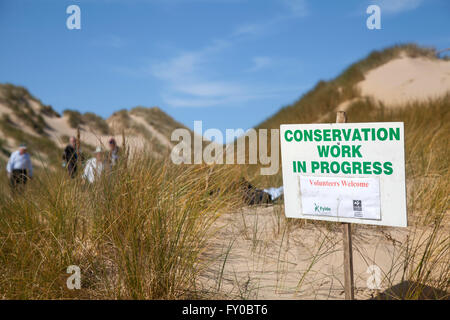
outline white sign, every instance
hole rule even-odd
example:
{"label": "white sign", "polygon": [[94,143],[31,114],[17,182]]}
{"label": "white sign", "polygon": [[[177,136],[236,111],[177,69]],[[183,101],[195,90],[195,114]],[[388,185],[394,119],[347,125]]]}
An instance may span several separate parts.
{"label": "white sign", "polygon": [[404,127],[402,122],[390,122],[388,123],[358,123],[281,125],[280,131],[285,208],[286,217],[299,218],[403,227],[407,227],[404,153]]}
{"label": "white sign", "polygon": [[380,207],[379,178],[344,178],[324,177],[300,176],[301,202],[303,210],[305,215],[321,216],[342,217],[381,220]]}

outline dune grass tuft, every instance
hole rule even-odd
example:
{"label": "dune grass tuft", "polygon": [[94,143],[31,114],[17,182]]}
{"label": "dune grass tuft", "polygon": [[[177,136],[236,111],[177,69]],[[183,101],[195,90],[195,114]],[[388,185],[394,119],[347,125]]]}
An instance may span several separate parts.
{"label": "dune grass tuft", "polygon": [[[69,179],[64,172],[46,171],[27,185],[26,196],[11,195],[5,182],[1,185],[0,208],[0,297],[10,299],[54,299],[77,298],[137,299],[172,299],[193,297],[196,277],[202,263],[199,257],[206,244],[210,226],[220,213],[233,207],[240,201],[230,187],[234,178],[229,169],[204,166],[177,166],[165,161],[153,159],[137,154],[127,167],[120,165],[92,185],[84,184],[81,179]],[[66,284],[69,275],[65,271],[70,264],[80,266],[82,277],[82,290],[68,290]]]}

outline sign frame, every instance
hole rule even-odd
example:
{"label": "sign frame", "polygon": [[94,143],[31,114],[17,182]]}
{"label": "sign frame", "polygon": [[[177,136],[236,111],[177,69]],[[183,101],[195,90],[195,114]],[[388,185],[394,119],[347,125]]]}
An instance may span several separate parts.
{"label": "sign frame", "polygon": [[[404,122],[366,122],[364,123],[337,123],[315,124],[284,124],[280,126],[281,153],[285,207],[285,213],[287,218],[300,218],[327,221],[397,227],[407,227],[407,213],[405,167],[404,144]],[[315,216],[307,215],[302,212],[300,185],[295,183],[292,178],[301,175],[322,177],[361,178],[379,178],[380,188],[381,220],[373,220],[345,217]],[[395,134],[393,140],[377,140],[375,134],[375,140],[359,141],[331,141],[309,141],[297,140],[286,141],[286,131],[290,130],[288,137],[293,138],[290,132],[294,133],[297,130],[317,130],[336,129],[340,130],[359,129],[365,128],[373,129],[388,128],[393,128],[400,133],[399,139]],[[390,175],[383,173],[377,175],[360,173],[354,174],[332,173],[312,172],[311,162],[323,160],[342,163],[346,161],[356,160],[360,162],[391,162],[393,171]],[[362,155],[362,158],[348,157],[333,157],[321,158],[317,148],[319,146],[332,146],[337,145],[341,147],[347,145],[356,149],[357,154]],[[306,162],[306,172],[294,172],[294,161]],[[371,132],[368,137],[373,138]]]}

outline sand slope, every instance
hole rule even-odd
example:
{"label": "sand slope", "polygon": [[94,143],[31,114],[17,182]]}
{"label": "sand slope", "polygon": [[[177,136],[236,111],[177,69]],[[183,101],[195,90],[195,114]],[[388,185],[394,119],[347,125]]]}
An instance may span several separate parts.
{"label": "sand slope", "polygon": [[368,72],[365,76],[365,80],[361,81],[358,86],[363,96],[371,96],[389,106],[393,106],[398,104],[402,104],[416,100],[424,100],[441,96],[450,91],[450,61],[425,58],[424,57],[416,58],[402,56]]}
{"label": "sand slope", "polygon": [[[209,293],[218,298],[245,299],[344,299],[343,249],[342,230],[338,223],[328,227],[308,222],[303,226],[296,224],[298,219],[285,219],[282,206],[243,207],[240,211],[221,215],[214,225],[213,237],[205,254],[205,258],[211,261],[207,269],[203,271],[199,280],[199,289]],[[421,243],[429,236],[430,230],[422,228],[376,228],[360,225],[353,225],[352,230],[355,288],[355,299],[369,299],[375,297],[381,292],[402,281],[404,256],[407,251],[407,238],[414,243]],[[379,290],[371,289],[369,267],[374,265],[380,269]],[[417,254],[420,259],[421,248]]]}
{"label": "sand slope", "polygon": [[[41,115],[47,126],[43,135],[37,133],[21,119],[17,118],[9,107],[0,102],[0,116],[7,114],[13,122],[24,132],[30,135],[38,137],[49,138],[58,146],[62,148],[65,144],[63,140],[68,137],[77,135],[77,130],[70,126],[68,116],[64,115],[60,117],[46,115],[41,112],[41,104],[36,100],[26,97],[27,102],[36,113]],[[150,142],[144,135],[139,132],[131,131],[125,128],[127,144],[130,148],[131,154],[138,150],[143,150],[147,145],[151,145],[157,143],[168,148],[173,146],[171,141],[154,127],[149,124],[141,117],[137,115],[130,115],[130,128],[134,124],[138,124],[142,126],[152,134],[152,138]],[[107,135],[101,134],[95,130],[87,126],[81,126],[81,139],[83,144],[93,147],[101,145],[106,148],[110,137],[114,137],[120,146],[122,143],[122,131],[114,130],[112,121],[107,121],[111,131],[116,134]],[[5,135],[0,129],[0,138],[7,142],[2,146],[11,153],[21,141],[16,141]],[[7,158],[2,154],[0,154],[0,158]]]}

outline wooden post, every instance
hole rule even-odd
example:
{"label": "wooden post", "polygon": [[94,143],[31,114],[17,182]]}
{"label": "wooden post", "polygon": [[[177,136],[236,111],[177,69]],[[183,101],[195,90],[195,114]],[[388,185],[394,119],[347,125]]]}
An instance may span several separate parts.
{"label": "wooden post", "polygon": [[80,145],[81,141],[80,136],[80,129],[81,128],[77,127],[76,148],[77,162],[77,167],[78,171],[80,168],[79,168],[81,163],[80,150]]}
{"label": "wooden post", "polygon": [[[351,227],[351,223],[342,223],[343,230],[344,262],[345,291],[345,300],[354,300],[354,284],[353,265],[352,246]],[[347,117],[345,111],[337,111],[336,123],[347,123]]]}
{"label": "wooden post", "polygon": [[129,146],[127,146],[126,141],[125,129],[123,127],[122,132],[122,153],[124,164],[125,169],[127,168],[129,153]]}
{"label": "wooden post", "polygon": [[345,300],[354,300],[354,284],[353,267],[352,246],[351,227],[350,223],[342,223],[343,230],[343,234],[344,256],[344,265],[345,287]]}
{"label": "wooden post", "polygon": [[[81,167],[82,161],[80,152],[81,140],[80,128],[78,125],[77,129],[76,144],[75,144],[77,159],[76,164],[78,173],[81,169]],[[82,232],[81,239],[85,240],[84,239],[87,231],[86,220],[84,216],[83,216],[81,220],[82,228]]]}

